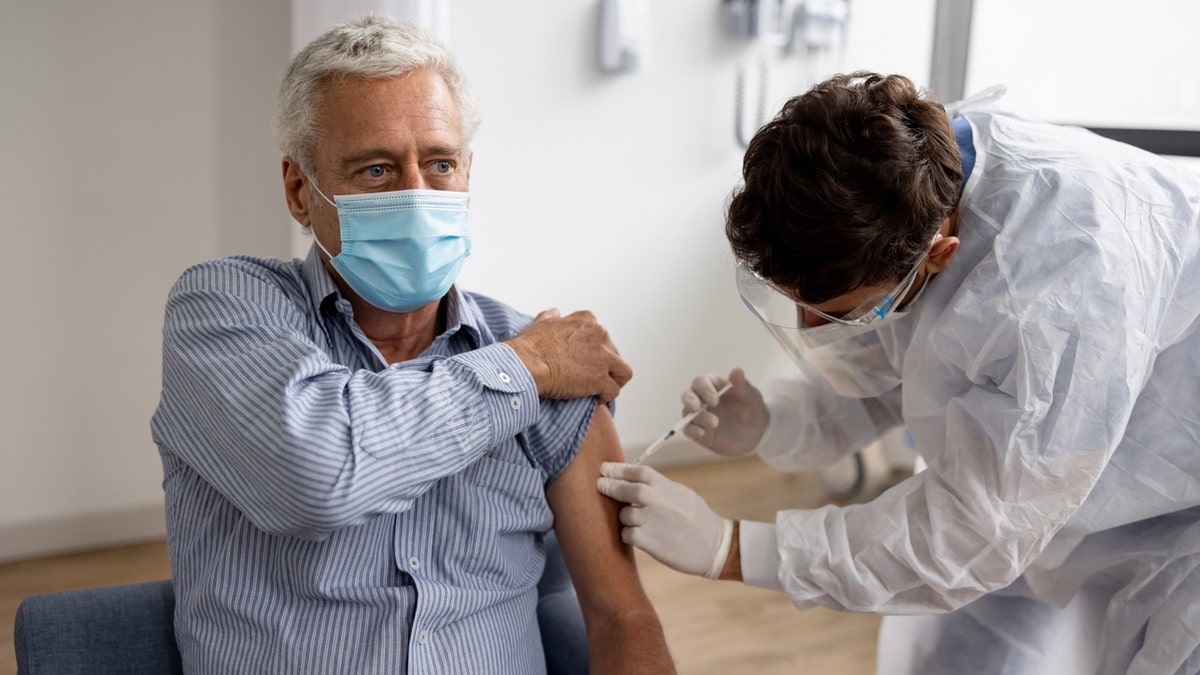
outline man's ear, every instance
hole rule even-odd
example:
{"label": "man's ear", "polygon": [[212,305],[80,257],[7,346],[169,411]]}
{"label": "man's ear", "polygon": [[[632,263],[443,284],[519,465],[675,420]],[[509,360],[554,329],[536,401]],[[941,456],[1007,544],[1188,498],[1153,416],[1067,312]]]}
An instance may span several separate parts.
{"label": "man's ear", "polygon": [[297,162],[289,156],[285,156],[282,160],[282,174],[286,200],[289,211],[294,219],[304,227],[310,227],[309,198],[309,181]]}
{"label": "man's ear", "polygon": [[931,245],[930,253],[926,261],[924,271],[928,274],[935,274],[944,270],[948,265],[959,245],[960,241],[956,236],[939,236]]}

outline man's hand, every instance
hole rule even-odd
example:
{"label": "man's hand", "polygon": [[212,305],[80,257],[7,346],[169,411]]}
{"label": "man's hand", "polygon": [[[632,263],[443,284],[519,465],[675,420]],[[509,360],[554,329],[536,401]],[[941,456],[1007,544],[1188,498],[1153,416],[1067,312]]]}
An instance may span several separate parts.
{"label": "man's hand", "polygon": [[698,494],[686,486],[668,479],[649,466],[606,462],[601,465],[601,476],[596,486],[603,495],[628,504],[620,510],[619,519],[623,526],[622,541],[643,550],[662,563],[680,572],[716,578],[725,565],[725,558],[731,544],[732,523],[714,513]]}
{"label": "man's hand", "polygon": [[562,318],[557,310],[551,309],[540,313],[524,331],[506,342],[523,362],[535,381],[540,396],[553,399],[569,399],[596,395],[604,403],[616,398],[620,390],[632,377],[632,369],[620,356],[605,329],[598,323],[591,312],[579,311]]}
{"label": "man's hand", "polygon": [[[767,428],[769,416],[762,394],[746,379],[743,371],[739,367],[730,373],[729,379],[716,375],[702,375],[695,378],[689,388],[685,389],[681,397],[684,416],[699,409],[706,404],[708,409],[696,416],[683,432],[687,437],[718,454],[728,456],[742,456],[752,453]],[[727,383],[732,383],[731,390],[718,398],[717,391]]]}

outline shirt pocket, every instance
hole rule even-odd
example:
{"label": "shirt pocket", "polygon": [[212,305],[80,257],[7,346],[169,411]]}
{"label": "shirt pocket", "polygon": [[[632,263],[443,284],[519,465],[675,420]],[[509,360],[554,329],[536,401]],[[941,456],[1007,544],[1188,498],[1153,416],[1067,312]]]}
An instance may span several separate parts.
{"label": "shirt pocket", "polygon": [[484,511],[494,513],[499,521],[501,532],[510,530],[502,521],[512,520],[513,527],[520,529],[534,529],[549,528],[552,523],[552,516],[545,498],[542,472],[522,459],[520,463],[496,458],[489,455],[480,458],[463,472],[464,479],[475,491]]}
{"label": "shirt pocket", "polygon": [[525,463],[519,464],[484,456],[461,473],[460,489],[466,492],[458,503],[465,508],[458,510],[453,527],[465,525],[459,539],[465,546],[447,552],[451,574],[463,580],[474,579],[467,584],[512,592],[526,591],[535,585],[541,573],[543,556],[542,535],[551,529],[554,519],[544,495],[541,472]]}

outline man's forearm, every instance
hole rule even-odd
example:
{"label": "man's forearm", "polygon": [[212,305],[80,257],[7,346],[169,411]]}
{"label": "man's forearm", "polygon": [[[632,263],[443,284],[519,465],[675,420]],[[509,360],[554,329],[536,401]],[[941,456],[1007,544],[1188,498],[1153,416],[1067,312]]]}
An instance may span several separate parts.
{"label": "man's forearm", "polygon": [[620,615],[588,623],[589,659],[591,673],[669,675],[676,672],[659,619],[647,601],[646,609],[625,612]]}

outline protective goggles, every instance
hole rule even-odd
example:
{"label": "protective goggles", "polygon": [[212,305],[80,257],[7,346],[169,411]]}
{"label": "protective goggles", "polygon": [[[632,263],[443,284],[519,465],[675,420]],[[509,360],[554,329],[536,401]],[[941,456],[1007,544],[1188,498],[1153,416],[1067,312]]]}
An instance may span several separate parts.
{"label": "protective goggles", "polygon": [[893,290],[872,297],[850,311],[839,315],[828,314],[808,304],[793,298],[742,265],[737,266],[736,281],[740,296],[749,309],[767,324],[790,329],[806,329],[812,327],[804,320],[806,311],[831,323],[846,326],[865,326],[879,319],[883,319],[910,290],[929,254],[928,250]]}

